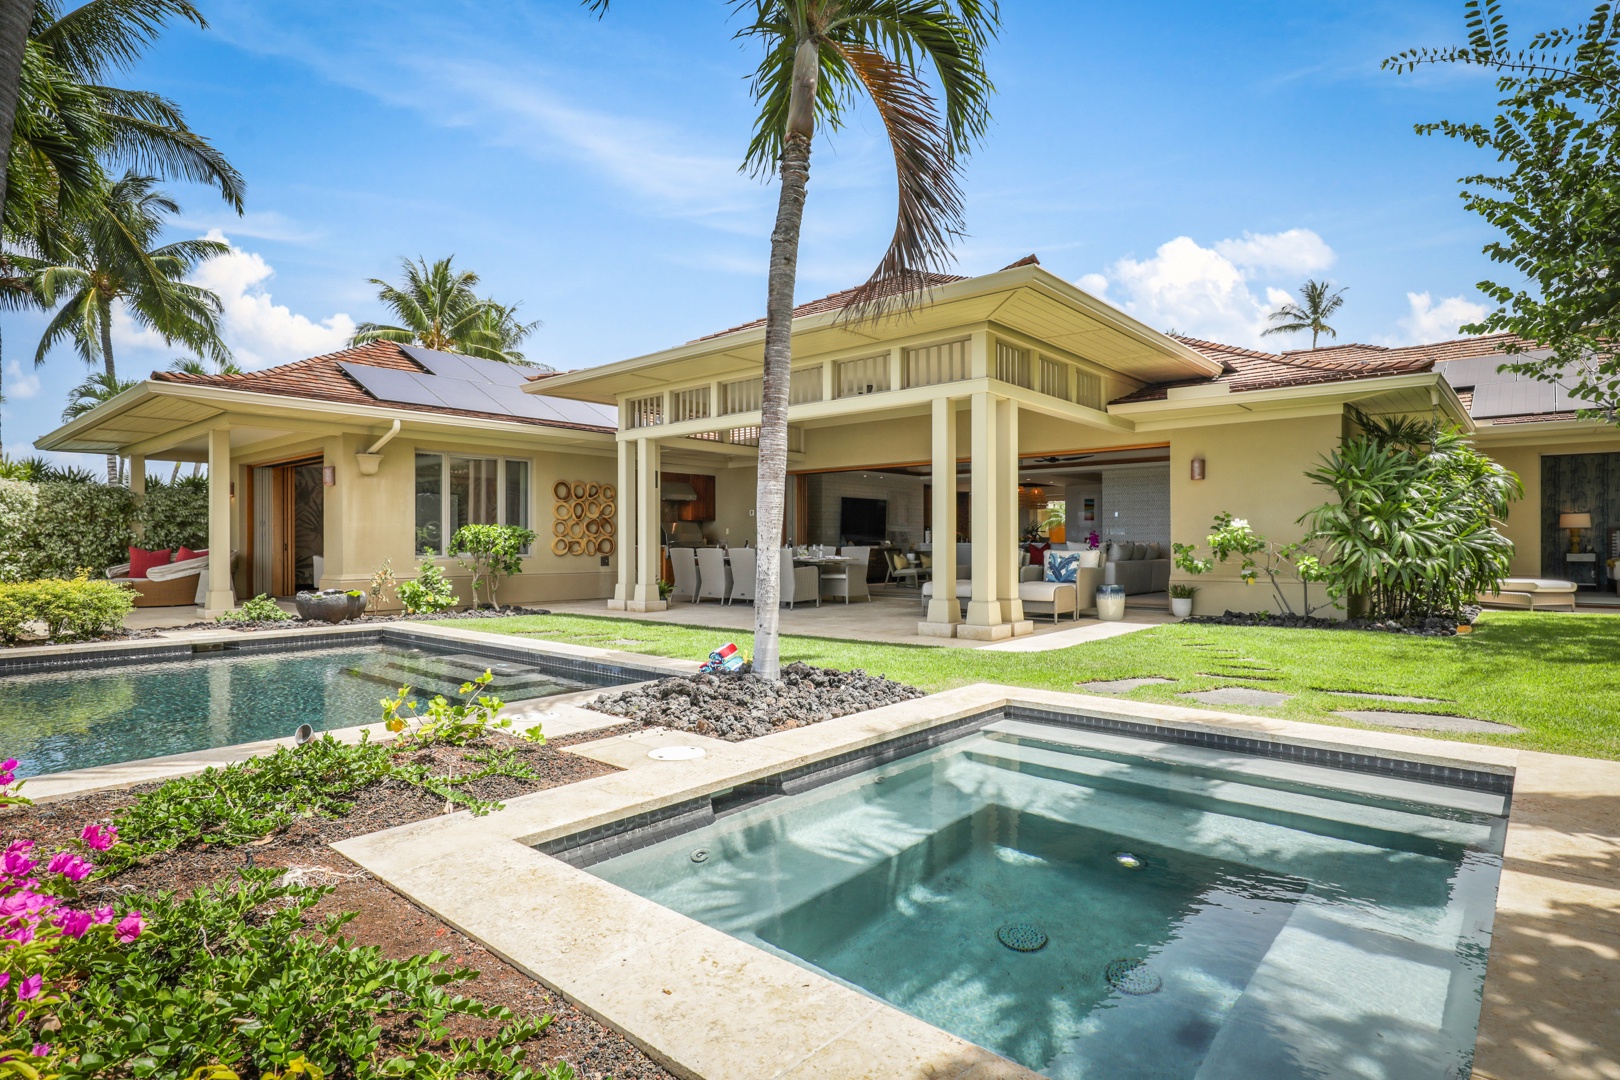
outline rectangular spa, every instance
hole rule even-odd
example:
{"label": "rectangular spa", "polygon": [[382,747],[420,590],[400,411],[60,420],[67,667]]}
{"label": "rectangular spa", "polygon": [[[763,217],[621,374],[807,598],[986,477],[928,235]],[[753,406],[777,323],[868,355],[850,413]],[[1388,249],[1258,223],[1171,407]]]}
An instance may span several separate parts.
{"label": "rectangular spa", "polygon": [[407,685],[420,700],[440,694],[456,700],[460,686],[489,669],[495,678],[488,691],[509,704],[646,679],[656,673],[624,670],[530,650],[460,645],[400,630],[261,642],[252,639],[195,653],[187,646],[127,650],[112,657],[95,654],[46,661],[6,658],[0,666],[0,730],[8,754],[20,760],[19,774],[33,776],[288,736],[306,722],[317,732],[377,723],[382,717],[380,701]]}
{"label": "rectangular spa", "polygon": [[1508,776],[1298,748],[1194,738],[1001,716],[946,742],[879,764],[843,761],[830,782],[782,777],[631,831],[566,839],[549,849],[603,879],[855,988],[1053,1078],[1151,1077],[1208,1080],[1307,1077],[1447,1080],[1468,1075],[1478,1021],[1509,797]]}

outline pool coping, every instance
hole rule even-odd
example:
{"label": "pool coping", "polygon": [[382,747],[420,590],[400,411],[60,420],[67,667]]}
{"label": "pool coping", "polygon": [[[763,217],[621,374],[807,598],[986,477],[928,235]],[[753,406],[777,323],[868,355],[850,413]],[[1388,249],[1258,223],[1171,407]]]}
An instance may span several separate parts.
{"label": "pool coping", "polygon": [[[537,657],[589,666],[595,674],[626,674],[627,682],[508,705],[500,715],[512,718],[514,734],[539,724],[553,738],[619,725],[624,718],[586,710],[580,707],[604,693],[617,692],[655,677],[689,674],[697,669],[697,663],[557,642],[529,642],[506,635],[453,627],[416,624],[361,625],[315,630],[266,631],[253,634],[251,641],[232,631],[202,631],[180,643],[170,640],[106,643],[104,647],[45,646],[28,652],[79,661],[75,663],[54,663],[35,671],[8,672],[0,655],[0,678],[57,672],[79,666],[97,669],[84,655],[112,652],[118,662],[133,664],[151,660],[182,661],[196,654],[211,655],[226,643],[256,652],[290,651],[358,643],[424,644],[469,647],[496,659],[522,660]],[[262,756],[296,744],[289,736],[27,777],[24,793],[36,803],[48,803],[91,793],[123,789],[192,774]],[[394,738],[380,722],[325,731],[344,743]]]}
{"label": "pool coping", "polygon": [[[342,841],[334,847],[397,891],[622,1033],[679,1077],[806,1080],[813,1077],[1033,1078],[1037,1074],[876,1000],[617,887],[537,849],[639,816],[648,824],[693,800],[1000,709],[1074,711],[1127,725],[1189,729],[1210,734],[1513,776],[1513,793],[1474,1070],[1480,1080],[1545,1076],[1606,1078],[1620,1073],[1620,982],[1615,973],[1620,954],[1620,804],[1620,764],[1429,738],[989,684],[974,685],[740,743],[654,730],[573,746],[570,751],[618,765],[625,771],[513,799],[504,811],[480,819],[458,813]],[[673,743],[702,746],[707,756],[689,761],[650,761],[647,749]]]}

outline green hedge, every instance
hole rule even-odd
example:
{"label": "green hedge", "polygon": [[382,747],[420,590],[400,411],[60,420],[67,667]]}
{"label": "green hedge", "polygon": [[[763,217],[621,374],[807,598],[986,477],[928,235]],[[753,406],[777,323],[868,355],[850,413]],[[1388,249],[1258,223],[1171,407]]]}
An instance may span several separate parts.
{"label": "green hedge", "polygon": [[[70,578],[83,568],[96,575],[127,559],[127,548],[137,543],[150,548],[207,547],[207,486],[205,478],[149,487],[141,508],[128,488],[106,484],[58,482],[34,483],[0,480],[0,581],[20,581],[47,578]],[[144,538],[137,540],[136,525],[144,525]]]}
{"label": "green hedge", "polygon": [[91,580],[81,576],[70,580],[54,579],[0,584],[0,642],[13,643],[21,637],[31,622],[45,623],[48,637],[53,640],[94,640],[121,627],[124,618],[133,608],[133,591],[129,588],[103,579]]}

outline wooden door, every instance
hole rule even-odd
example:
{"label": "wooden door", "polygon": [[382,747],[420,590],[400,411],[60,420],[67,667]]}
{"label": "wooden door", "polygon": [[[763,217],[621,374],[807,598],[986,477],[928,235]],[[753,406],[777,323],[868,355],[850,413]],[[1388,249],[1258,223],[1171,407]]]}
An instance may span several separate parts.
{"label": "wooden door", "polygon": [[295,466],[285,465],[273,469],[271,519],[271,541],[272,595],[280,597],[292,596],[296,591],[296,557],[294,546],[296,531],[295,508],[296,504]]}

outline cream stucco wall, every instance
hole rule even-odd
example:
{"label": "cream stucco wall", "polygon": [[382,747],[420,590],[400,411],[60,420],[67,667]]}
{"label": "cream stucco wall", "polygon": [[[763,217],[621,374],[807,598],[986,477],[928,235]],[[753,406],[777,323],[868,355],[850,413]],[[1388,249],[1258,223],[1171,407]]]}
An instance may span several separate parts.
{"label": "cream stucco wall", "polygon": [[[1173,541],[1202,547],[1215,515],[1223,511],[1248,520],[1256,531],[1277,542],[1298,540],[1304,531],[1296,519],[1325,500],[1328,493],[1305,478],[1304,471],[1340,444],[1343,431],[1343,416],[1334,415],[1189,428],[1170,435],[1171,527]],[[1266,581],[1247,586],[1241,582],[1234,562],[1195,578],[1174,570],[1171,582],[1197,585],[1194,613],[1217,614],[1224,610],[1280,610]],[[1201,455],[1205,460],[1205,480],[1191,480],[1191,460]],[[1297,590],[1290,593],[1290,600],[1298,611],[1300,599]],[[1314,586],[1312,598],[1321,596],[1320,586]]]}
{"label": "cream stucco wall", "polygon": [[1542,490],[1542,460],[1543,456],[1620,452],[1620,430],[1580,438],[1550,437],[1544,442],[1509,442],[1493,436],[1488,430],[1478,441],[1478,445],[1495,460],[1518,475],[1524,488],[1524,498],[1514,505],[1502,530],[1515,546],[1511,572],[1514,576],[1537,577],[1542,576],[1542,545],[1541,522]]}

